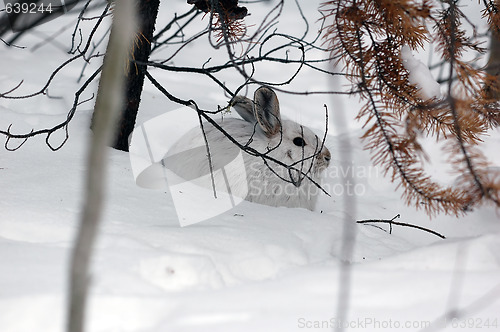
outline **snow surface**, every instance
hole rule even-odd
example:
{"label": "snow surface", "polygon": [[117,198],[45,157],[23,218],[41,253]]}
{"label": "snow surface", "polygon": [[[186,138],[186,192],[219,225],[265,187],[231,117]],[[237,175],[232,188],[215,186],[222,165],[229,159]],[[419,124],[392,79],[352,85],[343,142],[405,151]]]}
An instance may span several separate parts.
{"label": "snow surface", "polygon": [[405,45],[401,50],[401,57],[405,68],[409,73],[408,79],[410,83],[416,86],[419,90],[420,95],[425,99],[440,98],[441,94],[440,86],[433,77],[431,72],[428,66],[418,59],[413,56],[412,51],[409,47]]}
{"label": "snow surface", "polygon": [[[167,191],[145,189],[135,185],[128,154],[109,149],[110,167],[106,210],[93,262],[88,331],[265,331],[276,332],[333,330],[340,322],[351,330],[370,331],[392,330],[418,331],[430,325],[444,331],[471,330],[500,331],[500,225],[497,212],[486,205],[460,218],[442,215],[431,219],[421,211],[405,206],[396,187],[380,174],[384,171],[371,166],[370,157],[358,139],[362,132],[359,124],[353,120],[359,107],[358,100],[344,98],[341,103],[325,95],[297,96],[278,96],[285,115],[320,131],[324,126],[324,103],[334,112],[343,104],[350,124],[340,132],[331,129],[326,144],[333,155],[333,162],[324,180],[333,197],[322,196],[317,211],[268,207],[245,202],[219,216],[188,227],[180,227],[172,200]],[[92,102],[81,105],[70,127],[70,139],[60,151],[51,153],[42,137],[30,140],[16,152],[0,151],[0,174],[3,194],[0,199],[0,332],[64,331],[68,261],[79,218]],[[61,99],[42,97],[26,100],[0,100],[2,130],[13,122],[12,130],[16,133],[61,122],[70,106],[82,67],[81,63],[61,71],[49,93]],[[347,321],[338,322],[335,317],[340,286],[343,198],[349,193],[356,194],[358,205],[353,219],[389,219],[400,213],[402,221],[432,229],[446,236],[446,241],[415,229],[394,226],[392,233],[368,225],[356,225],[357,236],[351,265],[350,302]],[[24,79],[20,92],[32,92],[40,89],[50,73],[67,55],[51,43],[45,43],[35,51],[2,47],[0,91],[7,91]],[[179,95],[197,100],[206,108],[225,103],[226,97],[205,79],[153,70],[154,76]],[[147,83],[138,120],[139,124],[177,108]],[[328,78],[309,70],[295,80],[294,89],[327,90]],[[349,170],[338,170],[339,140],[351,138],[353,161]],[[293,2],[288,2],[278,29],[302,29],[293,13]],[[257,76],[287,77],[280,66],[266,64],[257,68]],[[206,58],[192,50],[184,53],[179,61],[202,64]],[[40,32],[57,33],[65,21],[54,21],[39,27]],[[488,139],[490,155],[496,156],[500,135],[494,131]],[[346,172],[353,172],[357,187],[343,187],[339,178]],[[253,5],[251,18],[256,20],[269,6]],[[33,45],[45,37],[40,34],[23,39],[20,44]],[[184,1],[167,3],[161,11],[185,8]],[[313,5],[303,10],[313,23],[319,17]],[[449,311],[459,316],[459,320],[441,320]],[[427,148],[439,155],[439,147],[431,142]],[[67,32],[60,36],[62,45],[70,39]],[[233,84],[240,79],[228,76],[225,81]],[[57,143],[62,137],[58,133],[50,140]],[[160,21],[167,22],[170,16],[160,14]],[[97,89],[95,83],[83,99]]]}

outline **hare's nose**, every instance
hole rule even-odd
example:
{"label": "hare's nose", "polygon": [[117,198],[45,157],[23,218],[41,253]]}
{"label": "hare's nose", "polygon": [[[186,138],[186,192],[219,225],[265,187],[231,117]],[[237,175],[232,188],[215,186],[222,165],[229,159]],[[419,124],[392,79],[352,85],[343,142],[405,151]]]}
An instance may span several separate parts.
{"label": "hare's nose", "polygon": [[324,153],[324,158],[327,163],[329,163],[331,159],[331,155],[329,150],[327,148]]}

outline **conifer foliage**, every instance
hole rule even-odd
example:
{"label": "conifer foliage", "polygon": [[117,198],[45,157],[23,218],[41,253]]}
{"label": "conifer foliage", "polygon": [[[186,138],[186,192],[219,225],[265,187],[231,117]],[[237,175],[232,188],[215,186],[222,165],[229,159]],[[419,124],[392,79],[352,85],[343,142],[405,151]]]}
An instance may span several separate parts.
{"label": "conifer foliage", "polygon": [[[362,137],[371,153],[375,164],[383,168],[404,189],[403,196],[407,203],[426,210],[431,215],[442,212],[458,215],[481,203],[490,202],[500,208],[500,173],[493,168],[481,149],[482,140],[489,130],[496,130],[500,119],[497,77],[477,66],[477,62],[465,60],[472,54],[484,54],[486,50],[479,44],[475,31],[471,34],[467,32],[466,25],[472,26],[456,0],[441,1],[381,0],[335,0],[324,3],[322,9],[329,22],[325,30],[326,39],[333,56],[339,57],[352,84],[353,92],[358,92],[364,103],[357,117],[364,122],[365,133]],[[406,47],[415,51],[429,43],[435,44],[435,50],[442,61],[439,65],[447,74],[442,83],[447,92],[438,97],[425,97],[420,86],[411,84],[401,51]],[[457,181],[447,188],[423,170],[427,154],[420,141],[424,137],[430,137],[445,144],[445,151],[457,177]],[[499,29],[500,16],[496,2],[484,1],[483,18],[488,20],[491,32],[496,34]]]}

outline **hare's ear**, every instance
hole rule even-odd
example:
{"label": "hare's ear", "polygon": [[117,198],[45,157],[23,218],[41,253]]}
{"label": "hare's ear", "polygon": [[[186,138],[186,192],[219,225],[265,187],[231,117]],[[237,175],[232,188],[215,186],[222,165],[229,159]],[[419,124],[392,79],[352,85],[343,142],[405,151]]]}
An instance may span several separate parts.
{"label": "hare's ear", "polygon": [[235,96],[232,102],[232,106],[242,118],[246,121],[251,123],[255,123],[257,121],[255,118],[253,110],[253,101],[246,97],[242,96]]}
{"label": "hare's ear", "polygon": [[271,137],[279,133],[281,129],[281,121],[279,105],[278,99],[274,91],[267,87],[261,87],[255,91],[254,96],[254,109],[255,117],[261,128],[268,137]]}

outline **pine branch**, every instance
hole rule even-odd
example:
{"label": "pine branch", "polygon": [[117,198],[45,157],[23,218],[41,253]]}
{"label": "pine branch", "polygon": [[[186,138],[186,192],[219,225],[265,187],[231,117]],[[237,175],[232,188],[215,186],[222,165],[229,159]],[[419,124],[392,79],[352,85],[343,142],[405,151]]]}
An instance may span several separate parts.
{"label": "pine branch", "polygon": [[[418,208],[423,207],[430,215],[441,212],[459,215],[468,210],[472,205],[488,199],[500,208],[499,200],[500,182],[484,173],[489,164],[479,150],[471,148],[481,143],[482,136],[497,122],[500,114],[498,105],[487,99],[482,90],[487,77],[481,69],[462,60],[462,54],[466,52],[484,52],[475,39],[468,37],[466,31],[460,27],[463,21],[472,25],[453,0],[439,8],[433,8],[430,1],[420,3],[412,2],[372,1],[368,0],[348,1],[335,0],[326,3],[325,16],[332,18],[332,22],[325,30],[333,57],[339,56],[344,62],[348,76],[356,90],[366,102],[358,114],[358,119],[364,119],[366,131],[362,137],[367,147],[372,153],[374,164],[385,168],[393,180],[401,184],[406,202]],[[451,72],[446,82],[449,86],[448,97],[440,100],[433,99],[425,100],[419,94],[419,88],[409,83],[409,73],[403,65],[400,51],[403,46],[419,47],[432,40],[437,44],[438,51]],[[452,139],[458,145],[461,158],[456,157],[457,150],[447,151],[459,167],[460,175],[464,171],[471,176],[462,179],[462,187],[443,187],[424,172],[422,160],[426,158],[425,148],[418,142],[422,134],[435,137],[437,141]],[[426,29],[429,24],[434,24],[435,30]],[[475,26],[473,33],[477,36]]]}

